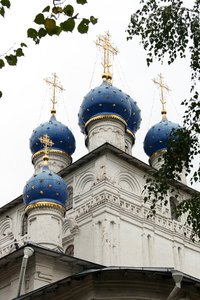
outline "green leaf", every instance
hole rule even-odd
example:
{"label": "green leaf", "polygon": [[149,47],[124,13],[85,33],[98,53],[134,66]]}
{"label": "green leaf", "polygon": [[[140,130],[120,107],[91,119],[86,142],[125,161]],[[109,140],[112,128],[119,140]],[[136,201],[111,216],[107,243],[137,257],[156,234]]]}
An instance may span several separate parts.
{"label": "green leaf", "polygon": [[5,11],[4,7],[0,7],[0,15],[4,17],[5,13]]}
{"label": "green leaf", "polygon": [[7,62],[10,66],[13,66],[17,64],[17,56],[10,54],[12,55],[6,56],[5,57],[5,58]]}
{"label": "green leaf", "polygon": [[44,16],[42,13],[40,13],[35,17],[34,21],[35,23],[40,25],[43,24],[44,24],[44,19],[45,21]]}
{"label": "green leaf", "polygon": [[22,42],[20,45],[22,47],[27,47],[27,45],[26,44]]}
{"label": "green leaf", "polygon": [[57,28],[55,20],[48,18],[46,18],[44,22],[44,25],[48,34],[51,35],[53,35],[56,31]]}
{"label": "green leaf", "polygon": [[46,6],[43,10],[42,12],[49,12],[50,10],[50,6]]}
{"label": "green leaf", "polygon": [[27,31],[27,35],[28,37],[33,39],[34,41],[37,37],[37,35],[38,35],[36,30],[32,28],[29,28]]}
{"label": "green leaf", "polygon": [[45,36],[46,36],[47,32],[44,28],[40,28],[38,32],[38,36],[41,38]]}
{"label": "green leaf", "polygon": [[69,18],[69,19],[59,25],[61,26],[62,30],[67,32],[68,31],[72,32],[75,26],[75,22],[73,18]]}
{"label": "green leaf", "polygon": [[87,3],[87,0],[76,0],[77,4],[82,4],[83,5]]}
{"label": "green leaf", "polygon": [[19,57],[24,56],[24,54],[22,50],[22,48],[17,48],[19,49],[15,50],[16,56]]}
{"label": "green leaf", "polygon": [[98,19],[93,16],[90,17],[90,22],[94,25],[97,23]]}
{"label": "green leaf", "polygon": [[89,26],[88,25],[90,21],[89,20],[84,18],[79,24],[77,30],[78,28],[79,33],[83,34],[88,32]]}
{"label": "green leaf", "polygon": [[66,15],[71,17],[73,15],[74,11],[74,10],[73,6],[69,5],[65,6],[63,10]]}
{"label": "green leaf", "polygon": [[54,33],[55,34],[59,36],[59,35],[62,31],[62,28],[60,26],[56,26],[56,29]]}
{"label": "green leaf", "polygon": [[10,8],[10,4],[11,5],[9,0],[1,0],[1,4],[6,7],[9,8]]}
{"label": "green leaf", "polygon": [[58,14],[63,12],[63,11],[62,7],[58,6],[54,6],[52,9],[52,11],[54,14]]}
{"label": "green leaf", "polygon": [[5,65],[4,60],[0,59],[0,69],[4,67]]}
{"label": "green leaf", "polygon": [[0,90],[0,98],[1,98],[3,94],[2,93]]}

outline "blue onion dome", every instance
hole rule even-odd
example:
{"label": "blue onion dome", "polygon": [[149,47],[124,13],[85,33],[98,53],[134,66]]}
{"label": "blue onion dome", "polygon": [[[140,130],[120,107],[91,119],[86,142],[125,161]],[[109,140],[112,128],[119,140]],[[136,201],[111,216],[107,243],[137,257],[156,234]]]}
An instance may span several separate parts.
{"label": "blue onion dome", "polygon": [[53,172],[49,170],[48,166],[43,166],[43,167],[40,172],[41,173],[35,174],[33,175],[26,184],[24,188],[23,195],[24,202],[26,206],[33,205],[40,202],[48,204],[52,204],[60,205],[64,207],[66,206],[67,196],[68,198],[67,189],[67,185],[66,183],[60,176]]}
{"label": "blue onion dome", "polygon": [[144,150],[146,154],[150,157],[157,152],[162,150],[166,150],[167,148],[168,143],[169,139],[173,138],[174,141],[178,138],[175,136],[173,136],[173,132],[181,128],[179,124],[171,122],[165,116],[161,121],[150,128],[145,137],[144,144]]}
{"label": "blue onion dome", "polygon": [[68,154],[68,155],[72,155],[74,153],[76,146],[75,140],[74,136],[71,131],[67,126],[56,120],[56,118],[54,114],[53,114],[48,122],[42,124],[34,130],[31,136],[30,141],[30,147],[32,154],[35,154],[43,149],[43,146],[39,139],[43,135],[47,134],[51,140],[53,140],[54,145],[50,147],[49,151],[56,150],[64,152]]}
{"label": "blue onion dome", "polygon": [[133,134],[135,134],[138,129],[139,129],[141,121],[141,111],[138,106],[136,101],[135,101],[131,98],[129,98],[129,99],[131,106],[131,114],[129,119],[127,123],[127,131],[128,131]]}
{"label": "blue onion dome", "polygon": [[96,119],[108,118],[118,119],[122,121],[126,126],[131,114],[131,110],[130,97],[122,91],[116,87],[115,87],[109,82],[105,80],[101,85],[93,89],[85,96],[79,111],[78,117],[79,119],[79,125],[83,133],[87,133],[86,129],[88,124],[92,121]]}

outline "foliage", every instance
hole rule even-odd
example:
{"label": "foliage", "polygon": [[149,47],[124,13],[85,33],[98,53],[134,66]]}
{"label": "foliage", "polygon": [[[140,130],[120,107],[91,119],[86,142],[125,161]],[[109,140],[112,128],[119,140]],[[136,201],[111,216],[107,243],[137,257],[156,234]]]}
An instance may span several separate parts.
{"label": "foliage", "polygon": [[0,15],[4,17],[5,13],[5,9],[8,8],[10,8],[11,5],[9,0],[1,0],[0,3]]}
{"label": "foliage", "polygon": [[[69,4],[65,5],[58,0],[52,0],[51,5],[46,6],[42,11],[35,16],[34,22],[38,29],[32,28],[27,29],[27,37],[33,40],[35,44],[39,44],[41,40],[46,36],[52,36],[54,35],[59,36],[63,32],[72,32],[77,24],[77,29],[79,33],[84,34],[88,32],[90,23],[94,25],[97,23],[97,19],[93,15],[88,18],[79,18],[77,13],[75,13],[73,6]],[[24,56],[23,48],[28,46],[22,41],[17,48],[12,51],[14,52],[5,55],[0,58],[0,70],[7,65],[14,66],[18,63],[18,58]],[[4,17],[6,9],[10,8],[11,4],[9,0],[0,0],[0,16]],[[88,0],[76,0],[76,3],[82,5],[86,4]],[[0,90],[0,98],[2,97],[2,93]]]}
{"label": "foliage", "polygon": [[[174,180],[180,180],[181,171],[191,175],[191,183],[200,182],[200,165],[193,171],[193,160],[196,156],[200,157],[200,145],[199,141],[200,127],[200,105],[198,87],[200,76],[200,0],[194,0],[192,9],[183,6],[183,1],[179,0],[141,0],[142,7],[131,16],[131,20],[127,30],[128,34],[128,39],[132,39],[134,35],[140,36],[142,45],[147,52],[147,64],[148,66],[156,59],[162,62],[167,59],[168,64],[172,64],[178,57],[182,58],[189,57],[191,72],[191,95],[190,99],[183,100],[181,104],[185,106],[185,113],[183,117],[183,128],[174,133],[177,137],[178,142],[174,143],[170,139],[167,151],[163,156],[164,162],[159,170],[154,172],[154,174],[146,179],[146,184],[144,190],[146,192],[145,201],[151,201],[151,212],[155,214],[157,204],[167,204],[167,196],[170,190],[178,199],[178,193],[173,187]],[[176,214],[180,215],[187,212],[187,223],[192,226],[193,232],[192,237],[193,239],[195,234],[200,238],[200,192],[194,192],[191,199],[185,200],[178,204]]]}

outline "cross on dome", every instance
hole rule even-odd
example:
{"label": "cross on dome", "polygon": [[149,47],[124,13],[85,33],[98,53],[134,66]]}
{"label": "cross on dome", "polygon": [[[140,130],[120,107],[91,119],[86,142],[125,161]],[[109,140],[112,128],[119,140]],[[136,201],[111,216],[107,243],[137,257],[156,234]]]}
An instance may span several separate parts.
{"label": "cross on dome", "polygon": [[102,61],[103,69],[103,73],[102,77],[104,81],[105,80],[109,82],[111,82],[112,78],[112,75],[110,71],[110,67],[112,66],[111,61],[110,54],[114,55],[113,56],[117,54],[118,52],[117,48],[116,48],[111,44],[110,39],[111,36],[109,32],[106,32],[105,35],[99,35],[96,42],[95,42],[97,46],[103,49],[103,63]]}
{"label": "cross on dome", "polygon": [[64,91],[64,90],[63,86],[59,83],[58,79],[58,75],[57,77],[56,73],[53,73],[53,78],[48,78],[44,79],[46,83],[50,85],[51,87],[52,85],[53,91],[53,96],[51,100],[51,101],[53,105],[51,110],[51,114],[53,115],[57,114],[56,113],[55,105],[57,104],[56,97],[56,90],[60,92]]}
{"label": "cross on dome", "polygon": [[51,140],[47,134],[44,134],[46,135],[40,137],[39,139],[40,141],[44,146],[44,153],[43,160],[45,165],[49,164],[48,163],[48,154],[49,150],[48,152],[49,147],[53,146],[54,144],[52,140]]}
{"label": "cross on dome", "polygon": [[163,78],[162,74],[159,74],[158,76],[158,80],[154,79],[153,78],[153,82],[159,86],[160,87],[161,97],[160,102],[161,100],[162,105],[162,109],[161,113],[164,119],[165,117],[166,119],[166,115],[167,113],[166,108],[165,106],[166,102],[164,98],[164,91],[165,89],[168,93],[170,91],[169,87],[165,84],[164,85]]}

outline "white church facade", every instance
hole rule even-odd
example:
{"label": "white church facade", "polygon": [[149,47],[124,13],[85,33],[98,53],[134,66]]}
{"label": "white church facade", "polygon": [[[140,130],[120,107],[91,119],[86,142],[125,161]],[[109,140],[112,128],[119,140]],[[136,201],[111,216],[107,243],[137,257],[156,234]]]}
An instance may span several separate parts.
{"label": "white church facade", "polygon": [[[145,149],[150,158],[150,166],[131,155],[135,139],[135,134],[140,124],[140,110],[131,97],[112,85],[112,76],[109,69],[109,60],[104,66],[103,83],[85,96],[79,112],[79,126],[86,137],[87,155],[72,163],[71,155],[75,150],[75,139],[69,128],[56,120],[55,98],[53,104],[50,120],[34,130],[30,142],[35,173],[25,186],[23,195],[0,208],[0,300],[13,299],[114,299],[168,299],[193,300],[200,299],[200,244],[191,240],[191,228],[185,224],[185,215],[177,218],[173,211],[176,201],[183,201],[191,196],[194,190],[186,185],[184,175],[182,182],[174,182],[174,189],[180,193],[177,200],[173,194],[168,194],[168,206],[158,206],[155,217],[147,218],[150,211],[150,203],[144,203],[143,189],[145,184],[145,176],[150,175],[159,165],[158,159],[166,149],[166,144],[171,130],[178,125],[167,120],[165,106],[162,111],[162,121],[151,128],[146,136]],[[107,51],[116,52],[110,43],[109,36],[103,36],[98,42]],[[59,88],[55,74],[52,83],[54,89]]]}

